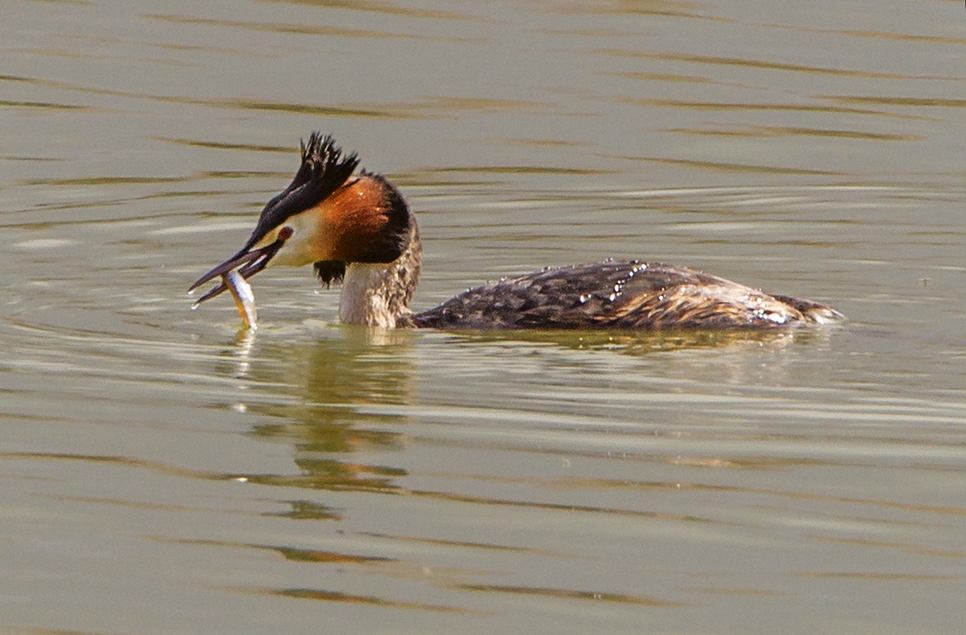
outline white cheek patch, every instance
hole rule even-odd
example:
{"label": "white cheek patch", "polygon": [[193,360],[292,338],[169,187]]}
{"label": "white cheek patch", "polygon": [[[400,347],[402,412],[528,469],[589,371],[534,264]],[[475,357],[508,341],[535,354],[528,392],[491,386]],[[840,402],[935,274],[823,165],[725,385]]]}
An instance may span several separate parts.
{"label": "white cheek patch", "polygon": [[280,266],[304,266],[326,258],[319,248],[319,242],[320,232],[324,231],[320,226],[318,209],[311,209],[288,218],[279,233],[283,234],[287,228],[292,233],[269,264]]}

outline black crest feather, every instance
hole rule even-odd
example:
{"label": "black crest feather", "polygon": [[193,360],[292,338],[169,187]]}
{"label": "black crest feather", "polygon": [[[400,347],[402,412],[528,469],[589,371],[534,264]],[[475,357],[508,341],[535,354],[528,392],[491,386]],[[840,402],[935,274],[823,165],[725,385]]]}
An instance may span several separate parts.
{"label": "black crest feather", "polygon": [[311,133],[307,143],[301,142],[301,164],[291,184],[268,202],[262,211],[256,226],[241,253],[248,250],[290,217],[315,206],[345,184],[360,162],[355,152],[344,156],[341,149],[330,135],[323,135],[316,131]]}

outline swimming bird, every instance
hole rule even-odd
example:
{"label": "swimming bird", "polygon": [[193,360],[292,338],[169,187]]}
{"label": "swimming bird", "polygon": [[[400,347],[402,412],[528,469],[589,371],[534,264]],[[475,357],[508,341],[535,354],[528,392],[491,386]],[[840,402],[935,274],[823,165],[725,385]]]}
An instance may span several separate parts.
{"label": "swimming bird", "polygon": [[[409,305],[419,279],[422,251],[416,219],[399,191],[383,176],[362,170],[355,174],[360,160],[355,153],[345,154],[332,138],[314,131],[301,146],[301,163],[292,183],[266,204],[251,235],[239,251],[197,280],[188,291],[235,270],[246,279],[268,266],[312,266],[323,284],[342,283],[338,314],[343,323],[389,328],[404,327],[453,329],[661,329],[678,327],[700,329],[770,329],[830,324],[845,319],[840,312],[817,302],[772,294],[688,268],[636,260],[614,260],[551,268],[521,276],[505,278],[471,289],[430,310],[414,314]],[[225,279],[196,302],[195,306],[227,290]]]}

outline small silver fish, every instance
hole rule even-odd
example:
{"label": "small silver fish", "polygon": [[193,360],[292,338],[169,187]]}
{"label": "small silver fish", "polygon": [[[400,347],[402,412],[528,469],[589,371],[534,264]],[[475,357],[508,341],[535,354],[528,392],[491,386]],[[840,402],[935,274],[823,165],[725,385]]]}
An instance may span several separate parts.
{"label": "small silver fish", "polygon": [[222,278],[224,283],[233,296],[238,312],[248,329],[252,331],[256,330],[257,326],[257,312],[254,293],[252,287],[242,275],[234,270],[222,274]]}

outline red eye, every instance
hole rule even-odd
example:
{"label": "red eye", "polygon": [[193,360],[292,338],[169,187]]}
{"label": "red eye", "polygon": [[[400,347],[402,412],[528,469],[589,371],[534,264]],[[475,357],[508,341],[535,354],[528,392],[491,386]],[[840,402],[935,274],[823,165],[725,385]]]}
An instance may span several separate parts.
{"label": "red eye", "polygon": [[294,234],[294,230],[290,226],[285,226],[279,230],[278,238],[284,241],[289,239]]}

